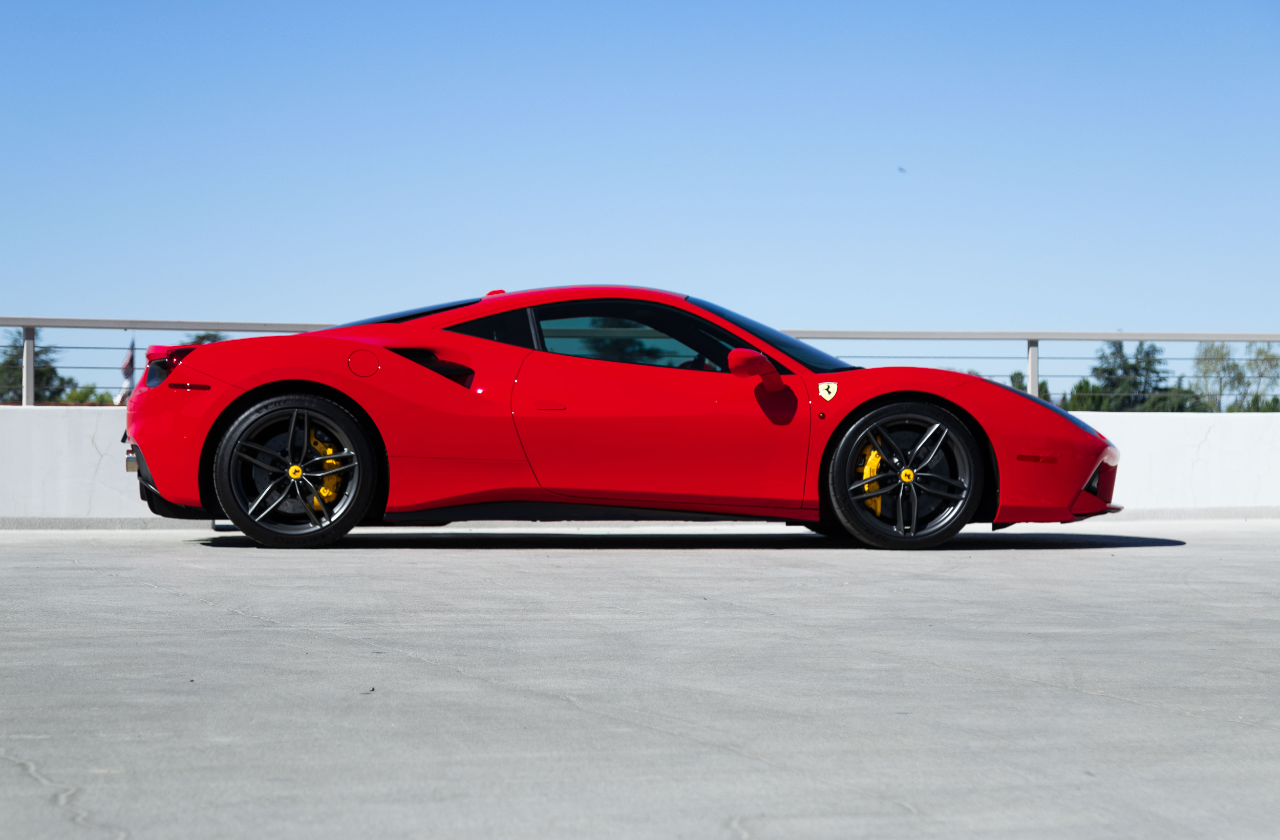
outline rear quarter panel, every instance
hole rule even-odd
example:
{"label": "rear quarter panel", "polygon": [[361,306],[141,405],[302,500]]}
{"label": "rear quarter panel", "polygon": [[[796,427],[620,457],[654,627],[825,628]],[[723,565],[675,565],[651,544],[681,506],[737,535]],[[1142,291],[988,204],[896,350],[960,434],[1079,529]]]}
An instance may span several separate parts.
{"label": "rear quarter panel", "polygon": [[[409,324],[386,324],[337,335],[323,333],[236,340],[202,347],[191,353],[159,388],[145,390],[130,401],[130,432],[144,452],[161,495],[175,503],[200,506],[199,465],[205,441],[219,416],[240,396],[275,383],[308,382],[331,388],[349,397],[367,413],[381,435],[392,465],[403,459],[436,459],[526,462],[510,412],[511,384],[527,350]],[[440,357],[472,368],[477,372],[467,388],[391,351],[390,346],[431,349]],[[378,363],[372,375],[359,376],[348,362],[356,351],[374,354]],[[171,391],[166,386],[180,378],[210,383],[210,391]],[[452,495],[448,487],[437,488],[443,499]]]}
{"label": "rear quarter panel", "polygon": [[[364,341],[343,337],[312,335],[244,340],[217,357],[193,359],[195,365],[247,392],[274,382],[293,380],[315,382],[341,391],[360,405],[377,425],[390,456],[525,460],[510,414],[510,387],[520,363],[530,351],[436,330],[420,331],[383,329],[381,336],[366,336]],[[395,346],[431,349],[442,358],[473,368],[476,373],[469,389],[391,351]],[[356,375],[347,362],[357,350],[374,354],[379,367],[371,376]]]}

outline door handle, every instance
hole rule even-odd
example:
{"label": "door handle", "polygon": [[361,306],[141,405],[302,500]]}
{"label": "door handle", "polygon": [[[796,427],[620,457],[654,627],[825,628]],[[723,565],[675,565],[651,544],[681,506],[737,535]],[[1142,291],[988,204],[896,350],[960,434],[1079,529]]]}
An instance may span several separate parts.
{"label": "door handle", "polygon": [[534,406],[535,410],[546,411],[561,411],[566,410],[566,405],[557,402],[545,400],[534,400]]}

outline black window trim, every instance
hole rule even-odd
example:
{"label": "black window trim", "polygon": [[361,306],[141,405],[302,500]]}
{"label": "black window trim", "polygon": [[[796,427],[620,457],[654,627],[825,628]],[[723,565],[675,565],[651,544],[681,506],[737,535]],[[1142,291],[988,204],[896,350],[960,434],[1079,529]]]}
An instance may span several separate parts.
{"label": "black window trim", "polygon": [[534,311],[534,307],[530,306],[525,308],[530,327],[535,352],[539,351],[546,352],[545,345],[538,320]]}

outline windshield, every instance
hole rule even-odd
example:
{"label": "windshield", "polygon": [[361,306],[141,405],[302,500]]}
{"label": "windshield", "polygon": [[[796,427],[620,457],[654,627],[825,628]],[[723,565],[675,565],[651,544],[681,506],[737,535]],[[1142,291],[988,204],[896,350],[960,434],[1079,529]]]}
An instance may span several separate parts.
{"label": "windshield", "polygon": [[337,328],[386,323],[401,323],[434,314],[478,303],[481,299],[477,298],[435,305],[374,317],[337,325]]}
{"label": "windshield", "polygon": [[789,355],[814,373],[830,373],[840,371],[860,369],[775,329],[712,303],[689,296],[688,301],[720,317]]}

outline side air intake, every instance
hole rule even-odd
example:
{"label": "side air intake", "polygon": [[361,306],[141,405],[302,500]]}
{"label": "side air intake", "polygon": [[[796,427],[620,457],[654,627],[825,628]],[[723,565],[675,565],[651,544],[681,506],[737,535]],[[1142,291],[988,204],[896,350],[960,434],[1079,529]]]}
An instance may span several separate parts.
{"label": "side air intake", "polygon": [[439,359],[436,353],[430,349],[420,348],[387,348],[387,349],[448,379],[465,388],[470,389],[474,376],[475,370],[460,364]]}

